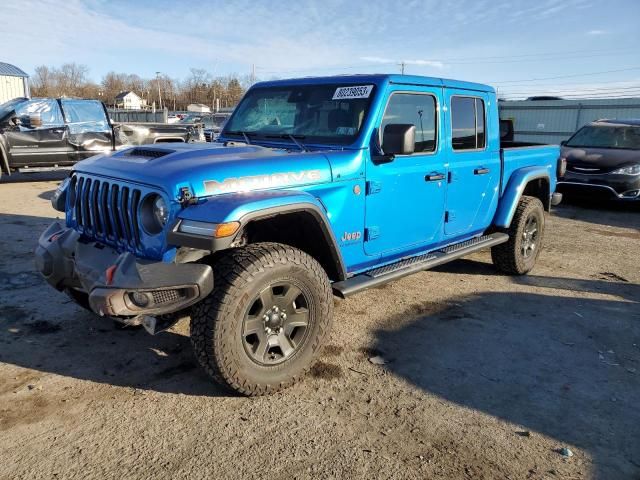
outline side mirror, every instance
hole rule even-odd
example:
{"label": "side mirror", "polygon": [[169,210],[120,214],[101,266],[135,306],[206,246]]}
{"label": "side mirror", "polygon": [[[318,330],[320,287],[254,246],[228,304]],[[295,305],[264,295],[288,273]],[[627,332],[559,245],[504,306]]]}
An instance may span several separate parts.
{"label": "side mirror", "polygon": [[22,125],[22,122],[20,118],[16,116],[15,116],[10,119],[10,123],[15,126],[19,126]]}
{"label": "side mirror", "polygon": [[415,125],[411,124],[386,124],[383,134],[382,145],[382,150],[386,156],[391,156],[409,154],[415,153]]}
{"label": "side mirror", "polygon": [[567,142],[568,141],[564,140],[560,142],[560,146],[565,146]]}
{"label": "side mirror", "polygon": [[25,115],[21,121],[22,125],[26,126],[28,128],[38,128],[42,126],[42,122],[41,115],[38,113],[32,113],[28,115]]}

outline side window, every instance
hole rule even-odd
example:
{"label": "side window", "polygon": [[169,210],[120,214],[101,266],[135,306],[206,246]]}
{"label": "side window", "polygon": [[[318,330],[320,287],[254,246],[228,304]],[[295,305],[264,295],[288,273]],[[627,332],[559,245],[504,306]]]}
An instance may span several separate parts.
{"label": "side window", "polygon": [[105,132],[111,130],[102,105],[99,101],[87,100],[63,99],[62,104],[64,110],[70,133],[75,134],[90,132]]}
{"label": "side window", "polygon": [[381,137],[387,124],[412,124],[416,126],[415,135],[415,153],[424,152],[433,152],[436,148],[437,122],[436,100],[434,96],[426,94],[393,93],[389,101],[383,117],[380,129]]}
{"label": "side window", "polygon": [[486,140],[485,129],[485,111],[484,102],[481,98],[470,97],[452,96],[451,101],[452,146],[454,150],[467,150],[484,149]]}
{"label": "side window", "polygon": [[[52,128],[63,126],[64,122],[62,116],[58,103],[55,99],[33,99],[23,103],[16,107],[15,113],[22,123],[21,129],[26,131],[30,130]],[[35,117],[39,117],[41,124],[37,124],[31,125],[31,120]]]}

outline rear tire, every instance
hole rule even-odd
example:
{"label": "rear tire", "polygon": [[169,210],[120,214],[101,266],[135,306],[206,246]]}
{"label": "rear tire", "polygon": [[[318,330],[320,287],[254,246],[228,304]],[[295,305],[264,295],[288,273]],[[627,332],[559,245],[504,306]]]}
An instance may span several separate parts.
{"label": "rear tire", "polygon": [[199,363],[212,378],[245,395],[252,396],[271,393],[293,384],[309,369],[332,325],[333,299],[329,279],[320,264],[307,254],[290,246],[274,243],[256,243],[243,248],[231,250],[214,265],[214,290],[207,298],[192,308],[191,343]]}
{"label": "rear tire", "polygon": [[509,240],[492,248],[491,253],[493,263],[502,272],[513,275],[524,275],[533,269],[541,250],[544,231],[544,209],[542,203],[537,197],[523,196],[520,200],[508,231]]}

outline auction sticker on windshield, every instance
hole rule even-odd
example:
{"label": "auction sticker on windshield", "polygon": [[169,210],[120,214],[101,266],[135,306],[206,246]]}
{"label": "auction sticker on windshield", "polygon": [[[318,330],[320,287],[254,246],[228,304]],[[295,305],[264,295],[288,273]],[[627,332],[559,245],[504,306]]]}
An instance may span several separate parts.
{"label": "auction sticker on windshield", "polygon": [[364,98],[368,98],[370,94],[373,89],[373,85],[367,85],[363,86],[338,87],[335,92],[333,96],[332,100],[353,99]]}

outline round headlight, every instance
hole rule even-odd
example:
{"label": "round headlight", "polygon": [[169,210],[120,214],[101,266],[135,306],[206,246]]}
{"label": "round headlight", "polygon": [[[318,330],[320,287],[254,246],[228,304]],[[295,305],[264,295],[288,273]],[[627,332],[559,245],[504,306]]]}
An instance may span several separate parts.
{"label": "round headlight", "polygon": [[159,224],[162,228],[166,225],[168,218],[169,213],[167,205],[165,201],[161,196],[157,196],[153,203],[153,212],[155,219]]}
{"label": "round headlight", "polygon": [[169,215],[169,209],[167,204],[163,197],[157,194],[153,194],[147,196],[143,201],[141,207],[140,218],[144,229],[148,234],[153,235],[160,234],[167,223]]}

